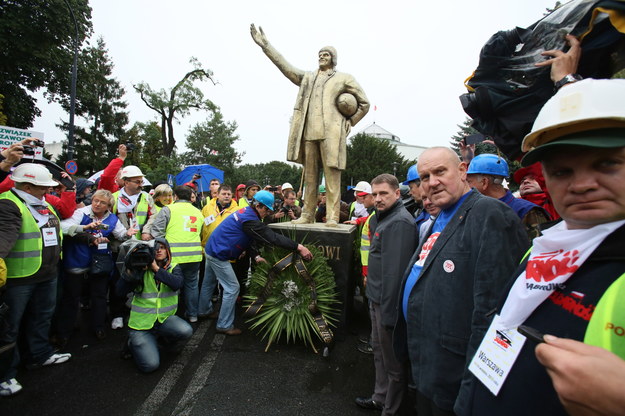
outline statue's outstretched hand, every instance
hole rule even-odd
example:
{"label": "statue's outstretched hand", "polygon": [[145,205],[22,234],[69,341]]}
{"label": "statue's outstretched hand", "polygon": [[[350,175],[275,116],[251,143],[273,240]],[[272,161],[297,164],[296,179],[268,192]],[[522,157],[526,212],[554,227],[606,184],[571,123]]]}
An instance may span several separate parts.
{"label": "statue's outstretched hand", "polygon": [[258,31],[253,23],[250,26],[250,32],[253,39],[258,45],[262,47],[266,47],[269,43],[262,29],[263,28],[259,26]]}

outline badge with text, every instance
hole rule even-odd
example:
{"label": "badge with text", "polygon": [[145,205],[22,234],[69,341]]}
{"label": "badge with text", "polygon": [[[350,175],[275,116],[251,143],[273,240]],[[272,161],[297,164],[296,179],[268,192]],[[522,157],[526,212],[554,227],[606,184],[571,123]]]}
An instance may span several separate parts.
{"label": "badge with text", "polygon": [[57,237],[57,233],[55,228],[53,227],[45,227],[47,228],[42,228],[42,232],[44,245],[46,247],[56,246],[58,244]]}
{"label": "badge with text", "polygon": [[515,328],[509,329],[504,329],[499,326],[500,316],[496,315],[487,331],[472,360],[468,368],[494,395],[497,395],[506,379],[526,340],[526,337],[520,334]]}
{"label": "badge with text", "polygon": [[205,225],[207,225],[207,226],[214,222],[216,219],[214,215],[209,215],[211,216],[206,217],[204,221]]}
{"label": "badge with text", "polygon": [[108,248],[108,243],[104,242],[106,243],[99,243],[98,246],[98,250],[107,250]]}

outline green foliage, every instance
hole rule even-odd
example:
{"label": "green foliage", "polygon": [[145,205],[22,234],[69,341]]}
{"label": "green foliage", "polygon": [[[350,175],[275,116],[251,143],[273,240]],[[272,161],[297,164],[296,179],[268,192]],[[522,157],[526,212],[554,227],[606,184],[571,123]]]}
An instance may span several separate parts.
{"label": "green foliage", "polygon": [[234,149],[233,144],[240,138],[235,133],[237,126],[236,122],[225,122],[222,113],[216,108],[206,121],[199,123],[192,127],[187,136],[186,141],[186,147],[191,150],[182,154],[182,159],[185,165],[204,164],[209,164],[224,171],[225,177],[231,177],[235,170],[235,165],[240,162],[243,154],[239,153]]}
{"label": "green foliage", "polygon": [[342,189],[346,189],[346,185],[354,184],[362,180],[369,182],[378,175],[384,173],[394,173],[398,176],[404,175],[408,168],[416,162],[415,160],[407,160],[397,151],[396,146],[385,140],[360,133],[350,138],[347,148],[347,163],[345,171],[342,174]]}
{"label": "green foliage", "polygon": [[195,86],[193,82],[209,80],[214,83],[211,70],[203,69],[197,59],[192,57],[190,61],[194,69],[184,75],[176,85],[168,91],[164,89],[154,90],[149,84],[142,82],[133,86],[147,106],[158,114],[161,120],[161,137],[163,148],[163,155],[168,156],[172,153],[176,144],[174,133],[174,123],[178,118],[189,115],[191,110],[202,110],[215,111],[218,107],[208,99],[204,98],[203,92]]}
{"label": "green foliage", "polygon": [[161,130],[157,122],[152,121],[150,122],[137,122],[128,130],[124,134],[120,141],[125,144],[133,144],[135,147],[135,151],[129,152],[125,162],[127,164],[139,166],[143,172],[159,168],[158,160],[162,153]]}
{"label": "green foliage", "polygon": [[[79,174],[91,174],[104,168],[115,153],[120,139],[124,133],[124,127],[128,122],[127,104],[123,99],[125,92],[118,81],[112,77],[113,66],[103,39],[99,37],[96,46],[84,48],[79,57],[78,64],[80,76],[77,83],[76,108],[75,114],[87,122],[87,127],[75,126],[75,155],[79,168]],[[64,98],[59,101],[65,110],[69,112],[69,98]],[[60,127],[65,130],[69,128],[68,123],[63,123]],[[66,152],[58,160],[63,163],[66,159]],[[92,157],[95,155],[110,157]]]}
{"label": "green foliage", "polygon": [[[0,94],[5,95],[4,112],[7,117],[6,124],[14,127],[23,128],[31,127],[36,116],[41,114],[35,99],[29,94],[41,88],[47,88],[49,98],[53,99],[69,95],[71,69],[73,61],[75,26],[65,0],[2,0],[0,7]],[[91,32],[91,9],[88,4],[88,0],[67,0],[75,16],[78,28],[78,44],[81,45]]]}
{"label": "green foliage", "polygon": [[[277,276],[273,283],[270,294],[258,314],[248,320],[251,324],[251,329],[258,331],[267,342],[266,352],[273,342],[279,341],[283,334],[288,342],[300,340],[314,349],[313,340],[313,334],[322,339],[308,306],[310,306],[312,290],[298,274],[293,266],[290,266]],[[306,263],[306,267],[316,286],[317,300],[317,305],[328,325],[336,321],[334,317],[338,311],[335,306],[338,302],[336,298],[334,275],[321,251],[314,246],[307,246],[313,255],[313,259]],[[266,284],[269,270],[272,266],[290,252],[280,247],[265,251],[262,255],[268,263],[260,263],[251,278],[248,293],[244,298],[247,307],[259,296]]]}
{"label": "green foliage", "polygon": [[225,175],[225,182],[234,188],[238,185],[252,179],[256,180],[261,186],[269,184],[274,185],[280,185],[285,182],[289,182],[294,186],[295,190],[298,190],[301,178],[302,168],[294,165],[279,161],[272,161],[268,163],[254,164],[246,164],[239,166],[229,175]]}
{"label": "green foliage", "polygon": [[0,125],[6,125],[7,121],[7,117],[3,112],[3,105],[4,97],[1,93],[0,96]]}
{"label": "green foliage", "polygon": [[156,166],[152,168],[146,166],[144,171],[144,165],[139,165],[149,181],[153,184],[160,181],[166,181],[168,174],[176,175],[182,170],[183,166],[180,160],[180,156],[174,151],[168,156],[161,156],[155,155]]}

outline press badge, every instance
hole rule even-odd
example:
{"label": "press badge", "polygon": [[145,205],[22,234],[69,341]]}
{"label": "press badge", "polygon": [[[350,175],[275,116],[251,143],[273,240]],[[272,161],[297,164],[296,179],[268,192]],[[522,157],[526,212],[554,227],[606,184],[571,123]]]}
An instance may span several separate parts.
{"label": "press badge", "polygon": [[213,215],[209,215],[211,216],[206,217],[204,221],[207,226],[209,225],[216,220],[215,216]]}
{"label": "press badge", "polygon": [[472,360],[468,368],[494,395],[497,395],[506,379],[527,338],[521,334],[515,328],[504,330],[499,326],[500,316],[496,315],[487,331]]}
{"label": "press badge", "polygon": [[48,247],[55,246],[58,244],[56,228],[52,227],[41,228],[43,239],[44,247]]}
{"label": "press badge", "polygon": [[108,248],[108,243],[104,242],[106,243],[99,243],[98,246],[98,250],[107,250]]}

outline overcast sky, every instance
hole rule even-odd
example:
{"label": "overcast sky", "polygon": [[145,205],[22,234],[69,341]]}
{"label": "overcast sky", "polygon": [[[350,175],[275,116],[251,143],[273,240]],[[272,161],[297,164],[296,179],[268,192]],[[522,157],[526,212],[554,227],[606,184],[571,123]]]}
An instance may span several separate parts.
{"label": "overcast sky", "polygon": [[[351,131],[357,133],[374,122],[398,136],[402,142],[423,146],[446,145],[466,117],[457,97],[466,91],[463,82],[477,66],[480,49],[493,33],[518,26],[526,27],[542,17],[546,7],[553,7],[555,0],[506,1],[496,0],[449,1],[445,2],[344,0],[290,1],[275,0],[253,1],[211,1],[189,0],[165,1],[91,0],[94,35],[103,37],[115,66],[114,75],[125,88],[131,122],[156,120],[156,114],[147,108],[131,85],[144,80],[155,89],[170,88],[190,69],[189,57],[197,57],[204,67],[213,71],[218,85],[214,86],[209,82],[198,84],[208,98],[220,106],[226,120],[238,122],[240,140],[234,144],[238,151],[245,152],[242,163],[259,163],[285,159],[289,123],[298,88],[284,77],[253,41],[249,33],[250,22],[262,26],[270,42],[292,65],[309,71],[317,67],[317,50],[329,44],[338,50],[338,70],[352,74],[364,89],[371,103],[371,111]],[[46,142],[59,141],[65,136],[53,126],[62,118],[69,118],[59,108],[40,99],[39,103],[43,113],[31,130],[44,132]],[[194,113],[177,126],[176,134],[179,150],[191,125],[206,119],[206,113]]]}

